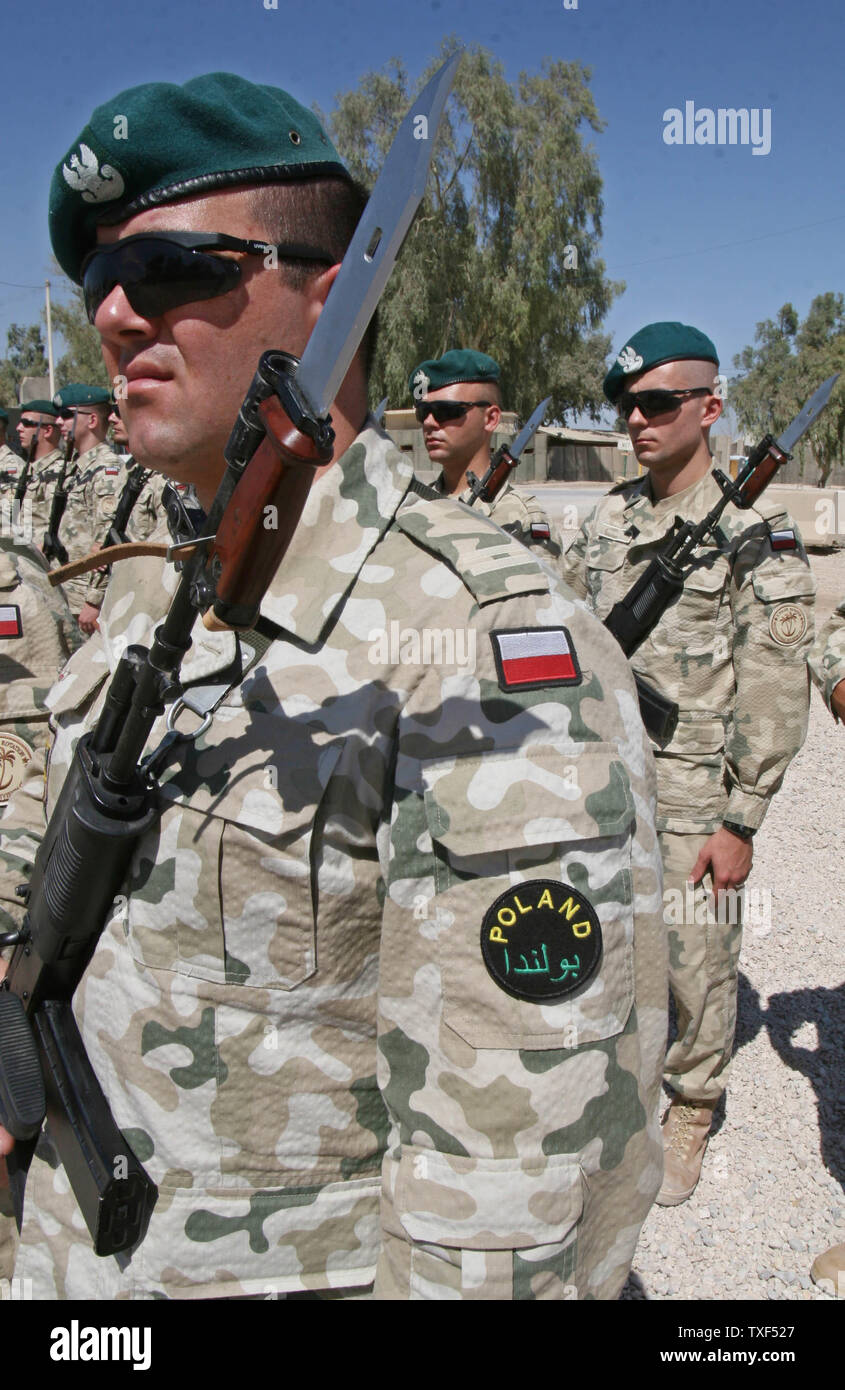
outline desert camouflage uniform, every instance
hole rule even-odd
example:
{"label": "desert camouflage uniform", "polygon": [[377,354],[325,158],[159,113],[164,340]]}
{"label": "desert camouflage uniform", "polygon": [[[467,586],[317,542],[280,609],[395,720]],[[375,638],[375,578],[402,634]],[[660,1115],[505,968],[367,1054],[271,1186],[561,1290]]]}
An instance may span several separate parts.
{"label": "desert camouflage uniform", "polygon": [[[261,607],[282,633],[222,701],[208,729],[164,764],[160,822],[135,852],[127,894],[101,939],[75,1001],[84,1039],[117,1120],[161,1191],[148,1235],[124,1267],[94,1257],[63,1173],[36,1158],[30,1178],[18,1276],[33,1277],[36,1297],[263,1295],[368,1285],[381,1247],[376,1295],[389,1298],[615,1298],[663,1172],[656,1109],[665,1038],[667,961],[654,811],[654,770],[628,668],[615,643],[544,567],[480,515],[413,491],[411,464],[371,422],[340,462],[316,482],[291,546]],[[482,920],[501,894],[538,895],[537,879],[567,883],[600,919],[605,953],[587,990],[546,1005],[509,996],[481,964]],[[116,565],[97,635],[76,654],[51,699],[58,725],[46,800],[52,809],[77,735],[99,712],[105,678],[127,643],[146,640],[176,581],[156,560]],[[582,682],[513,691],[499,687],[491,631],[557,627],[565,623],[581,663]],[[1,827],[3,908],[17,916],[13,889],[44,825],[37,800],[19,795]],[[197,624],[183,679],[225,684],[237,638]],[[182,712],[176,726],[196,730],[195,716]]]}
{"label": "desert camouflage uniform", "polygon": [[[479,498],[473,505],[473,510],[492,519],[496,524],[546,559],[558,560],[562,552],[554,528],[534,495],[519,493],[508,481],[490,504]],[[461,502],[469,504],[472,496],[471,489],[467,488],[458,496]],[[445,493],[442,474],[435,484],[438,491]]]}
{"label": "desert camouflage uniform", "polygon": [[0,489],[4,490],[8,487],[14,488],[24,464],[23,458],[7,445],[7,443],[0,446]]}
{"label": "desert camouflage uniform", "polygon": [[[21,785],[34,750],[46,747],[49,735],[45,698],[72,649],[71,616],[63,598],[48,584],[43,558],[31,547],[14,543],[12,538],[0,537],[0,807],[5,807],[13,792]],[[7,1188],[0,1182],[0,1279],[11,1277],[16,1237]]]}
{"label": "desert camouflage uniform", "polygon": [[[27,497],[32,503],[34,543],[40,547],[44,533],[48,525],[53,492],[62,468],[63,451],[57,447],[33,462],[27,489]],[[67,476],[72,477],[75,465],[71,463]]]}
{"label": "desert camouflage uniform", "polygon": [[[130,541],[144,541],[149,539],[165,520],[165,512],[161,499],[161,493],[168,480],[160,474],[150,472],[130,514],[126,529],[126,535]],[[132,455],[121,455],[119,459],[120,471],[113,497],[108,498],[102,510],[102,531],[104,537],[111,523],[130,474],[136,465]]]}
{"label": "desert camouflage uniform", "polygon": [[[770,493],[745,513],[729,504],[720,521],[721,541],[708,540],[682,594],[631,658],[632,668],[680,706],[679,723],[668,748],[655,751],[658,783],[658,824],[663,852],[667,923],[680,929],[670,931],[670,978],[678,1005],[678,1039],[669,1050],[666,1077],[676,1092],[693,1102],[717,1100],[726,1083],[736,1017],[736,982],[741,934],[741,894],[726,895],[722,913],[708,912],[704,884],[689,896],[685,882],[703,844],[725,819],[756,830],[806,734],[808,711],[807,651],[812,640],[814,581],[795,525]],[[561,562],[563,576],[602,620],[635,583],[658,550],[665,547],[676,517],[699,522],[722,496],[710,472],[688,490],[654,503],[648,476],[614,487],[592,512]],[[774,551],[771,532],[792,533],[793,549]]]}
{"label": "desert camouflage uniform", "polygon": [[[68,475],[70,484],[67,504],[59,530],[60,538],[68,553],[69,561],[81,559],[101,544],[116,505],[121,478],[120,461],[107,443],[101,442],[75,459],[73,471]],[[86,603],[100,607],[108,578],[107,571],[103,569],[68,580],[62,586],[75,617]],[[46,510],[49,517],[49,503]]]}
{"label": "desert camouflage uniform", "polygon": [[[826,704],[832,713],[831,696],[837,684],[845,679],[845,600],[843,600],[819,632],[808,658],[808,663],[812,677],[821,692]],[[834,714],[835,719],[839,720],[839,716]]]}

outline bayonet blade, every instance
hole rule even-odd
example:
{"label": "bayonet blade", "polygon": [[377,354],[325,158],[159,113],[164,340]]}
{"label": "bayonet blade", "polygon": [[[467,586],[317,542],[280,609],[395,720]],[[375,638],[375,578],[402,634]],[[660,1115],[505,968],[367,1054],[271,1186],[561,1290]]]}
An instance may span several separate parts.
{"label": "bayonet blade", "polygon": [[836,372],[822,384],[791,423],[776,441],[777,446],[785,453],[790,453],[796,443],[814,422],[826,405],[840,374]]}
{"label": "bayonet blade", "polygon": [[379,424],[383,423],[384,416],[388,402],[388,397],[384,397],[375,408],[373,412],[373,416]]}
{"label": "bayonet blade", "polygon": [[542,423],[547,408],[552,398],[550,395],[542,401],[534,411],[526,424],[517,436],[509,449],[512,458],[517,460]]}
{"label": "bayonet blade", "polygon": [[438,128],[461,56],[458,52],[439,69],[412,104],[396,134],[377,181],[301,359],[297,374],[298,387],[318,417],[324,417],[334,399],[377,305],[415,213],[423,196]]}

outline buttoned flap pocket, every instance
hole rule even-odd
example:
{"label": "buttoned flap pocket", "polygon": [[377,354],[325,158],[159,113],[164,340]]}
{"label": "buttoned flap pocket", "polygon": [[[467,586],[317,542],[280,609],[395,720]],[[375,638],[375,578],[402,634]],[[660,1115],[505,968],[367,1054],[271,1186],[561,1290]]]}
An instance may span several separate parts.
{"label": "buttoned flap pocket", "polygon": [[142,843],[135,857],[128,926],[134,949],[147,964],[216,982],[282,990],[294,989],[316,970],[314,834],[324,796],[342,746],[293,718],[285,721],[250,709],[219,706],[206,733],[178,748],[160,783],[161,822]]}
{"label": "buttoned flap pocket", "polygon": [[612,744],[529,746],[512,753],[434,761],[423,765],[426,813],[433,844],[439,920],[445,924],[438,934],[444,1022],[475,1048],[569,1049],[615,1036],[624,1029],[633,1001],[633,926],[631,852],[635,815],[627,773]]}
{"label": "buttoned flap pocket", "polygon": [[718,559],[714,564],[701,565],[693,569],[687,577],[684,584],[684,589],[688,591],[706,596],[714,596],[721,593],[724,588],[728,575],[727,563]]}
{"label": "buttoned flap pocket", "polygon": [[396,1213],[405,1234],[415,1242],[469,1250],[516,1250],[563,1243],[576,1226],[583,1208],[582,1172],[576,1157],[555,1154],[541,1159],[467,1157],[409,1147],[401,1150],[394,1194]]}
{"label": "buttoned flap pocket", "polygon": [[802,565],[791,567],[785,572],[755,571],[752,575],[752,586],[756,597],[764,603],[776,603],[792,599],[801,599],[813,597],[816,592],[816,583],[810,568]]}
{"label": "buttoned flap pocket", "polygon": [[597,538],[590,541],[586,548],[585,555],[585,562],[588,569],[599,570],[605,572],[614,572],[622,568],[627,554],[627,547],[629,540],[621,541],[615,537],[611,543],[610,538]]}
{"label": "buttoned flap pocket", "polygon": [[664,752],[664,756],[692,757],[697,760],[701,755],[715,757],[723,753],[725,745],[725,727],[721,718],[711,715],[698,718],[688,716],[680,718],[672,742]]}
{"label": "buttoned flap pocket", "polygon": [[45,702],[54,717],[82,710],[92,695],[111,675],[101,639],[95,636],[74,653],[60,674],[49,692]]}

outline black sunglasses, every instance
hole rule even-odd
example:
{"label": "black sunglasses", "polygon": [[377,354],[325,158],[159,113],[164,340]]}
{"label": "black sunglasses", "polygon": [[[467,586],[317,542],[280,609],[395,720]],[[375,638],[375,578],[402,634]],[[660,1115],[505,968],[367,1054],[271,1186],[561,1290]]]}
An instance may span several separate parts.
{"label": "black sunglasses", "polygon": [[294,242],[275,244],[237,238],[225,234],[168,231],[143,233],[128,237],[110,245],[97,247],[86,256],[80,270],[87,317],[92,324],[100,306],[117,285],[121,285],[135,313],[152,318],[181,305],[217,297],[235,288],[241,277],[241,268],[238,262],[208,254],[215,250],[233,250],[266,257],[273,250],[280,259],[307,260],[333,265],[335,261],[327,252],[311,246]]}
{"label": "black sunglasses", "polygon": [[19,423],[20,426],[30,428],[37,428],[41,427],[42,422],[37,420],[28,419],[20,416]]}
{"label": "black sunglasses", "polygon": [[462,418],[474,407],[485,407],[494,404],[488,400],[467,402],[449,401],[418,402],[414,407],[417,418],[422,424],[430,413],[437,424],[442,424],[455,421]]}
{"label": "black sunglasses", "polygon": [[680,406],[683,398],[692,396],[712,394],[711,388],[700,387],[675,390],[661,389],[644,390],[639,392],[622,392],[616,402],[618,413],[627,421],[635,409],[639,409],[644,418],[651,419],[661,414],[677,410]]}

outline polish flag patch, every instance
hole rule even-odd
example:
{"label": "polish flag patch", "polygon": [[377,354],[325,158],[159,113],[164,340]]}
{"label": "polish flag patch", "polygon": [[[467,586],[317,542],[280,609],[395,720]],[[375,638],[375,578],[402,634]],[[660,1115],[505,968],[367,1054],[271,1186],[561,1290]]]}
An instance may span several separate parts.
{"label": "polish flag patch", "polygon": [[5,605],[0,607],[0,638],[20,638],[23,634],[20,608],[16,605]]}
{"label": "polish flag patch", "polygon": [[793,550],[797,548],[797,541],[794,530],[790,529],[784,529],[780,530],[772,530],[770,533],[771,542],[773,550]]}
{"label": "polish flag patch", "polygon": [[581,683],[582,676],[570,634],[564,627],[493,631],[491,635],[500,688],[504,690],[541,688]]}
{"label": "polish flag patch", "polygon": [[544,522],[531,522],[530,528],[532,539],[550,539],[550,528],[548,523]]}

